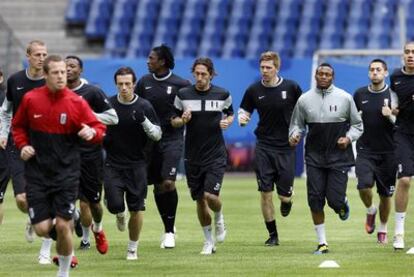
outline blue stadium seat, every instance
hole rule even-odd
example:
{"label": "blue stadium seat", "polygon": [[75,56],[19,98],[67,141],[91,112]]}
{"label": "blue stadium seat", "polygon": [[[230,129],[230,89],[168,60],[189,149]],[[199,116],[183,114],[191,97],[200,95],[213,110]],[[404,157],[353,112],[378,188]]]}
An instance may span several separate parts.
{"label": "blue stadium seat", "polygon": [[65,16],[65,20],[67,24],[72,25],[81,25],[85,24],[88,18],[90,7],[90,1],[88,0],[72,0],[68,2],[68,6],[66,9]]}
{"label": "blue stadium seat", "polygon": [[90,11],[87,23],[85,32],[86,36],[89,40],[96,40],[105,39],[106,35],[108,31],[111,17],[112,13],[113,2],[110,0],[93,0]]}

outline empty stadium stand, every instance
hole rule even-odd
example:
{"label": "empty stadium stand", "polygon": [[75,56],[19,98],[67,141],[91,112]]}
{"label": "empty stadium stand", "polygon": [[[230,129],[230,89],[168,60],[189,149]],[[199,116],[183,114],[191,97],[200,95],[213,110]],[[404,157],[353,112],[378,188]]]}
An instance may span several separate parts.
{"label": "empty stadium stand", "polygon": [[146,56],[152,46],[165,42],[173,49],[177,57],[192,57],[202,55],[225,58],[256,58],[259,53],[267,49],[278,50],[283,57],[309,57],[318,49],[330,49],[343,48],[347,49],[370,48],[375,49],[400,48],[398,6],[402,6],[406,12],[406,25],[408,39],[414,39],[414,1],[406,0],[70,0],[66,12],[66,21],[68,25],[84,25],[87,40],[98,40],[103,41],[106,55],[117,57],[139,57]]}

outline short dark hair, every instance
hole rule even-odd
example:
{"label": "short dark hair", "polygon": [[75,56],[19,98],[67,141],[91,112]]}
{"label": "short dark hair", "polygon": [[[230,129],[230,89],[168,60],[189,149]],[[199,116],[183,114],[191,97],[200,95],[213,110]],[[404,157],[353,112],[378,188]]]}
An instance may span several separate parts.
{"label": "short dark hair", "polygon": [[377,62],[382,64],[384,69],[387,70],[388,70],[386,62],[384,60],[377,58],[375,59],[374,59],[369,63],[369,67],[367,68],[371,68],[370,67],[373,63]]}
{"label": "short dark hair", "polygon": [[159,45],[161,46],[157,46],[153,48],[152,47],[152,51],[156,53],[158,57],[158,59],[164,60],[165,62],[165,67],[169,68],[170,69],[174,69],[175,65],[175,61],[171,48],[164,44]]}
{"label": "short dark hair", "polygon": [[332,70],[332,74],[334,77],[334,72],[335,74],[333,66],[330,64],[325,62],[320,64],[319,64],[317,68],[315,73],[317,73],[321,67],[328,67]]}
{"label": "short dark hair", "polygon": [[203,65],[207,67],[207,69],[211,76],[213,76],[217,75],[215,69],[214,70],[214,65],[211,59],[207,57],[200,57],[195,60],[192,66],[192,72],[194,72],[196,66],[199,65]]}
{"label": "short dark hair", "polygon": [[43,70],[46,75],[49,71],[49,64],[52,62],[64,62],[63,58],[61,56],[57,55],[49,55],[44,61],[43,66]]}
{"label": "short dark hair", "polygon": [[117,82],[117,76],[123,75],[127,75],[131,74],[133,78],[133,82],[135,85],[136,79],[137,81],[136,75],[134,71],[131,67],[121,67],[115,72],[114,77],[115,85]]}
{"label": "short dark hair", "polygon": [[66,56],[65,60],[69,59],[73,59],[77,60],[79,65],[82,70],[83,68],[83,62],[78,56],[72,55],[68,55],[70,56]]}

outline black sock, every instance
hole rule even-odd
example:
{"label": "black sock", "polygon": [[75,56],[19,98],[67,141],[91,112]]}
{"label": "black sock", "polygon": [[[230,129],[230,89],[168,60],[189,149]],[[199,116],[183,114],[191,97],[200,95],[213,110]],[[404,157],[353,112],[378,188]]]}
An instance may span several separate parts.
{"label": "black sock", "polygon": [[265,222],[266,227],[269,233],[269,236],[272,237],[278,237],[278,235],[276,226],[276,222],[274,219],[273,221],[267,222]]}
{"label": "black sock", "polygon": [[165,231],[167,233],[169,232],[174,233],[174,228],[176,211],[178,202],[178,195],[176,190],[172,191],[169,191],[165,193],[158,194],[154,194],[156,204],[160,215],[164,225]]}
{"label": "black sock", "polygon": [[176,188],[172,191],[168,191],[170,192],[165,193],[167,197],[167,207],[165,225],[165,232],[169,232],[174,233],[174,229],[176,213],[177,208],[178,204],[178,196]]}

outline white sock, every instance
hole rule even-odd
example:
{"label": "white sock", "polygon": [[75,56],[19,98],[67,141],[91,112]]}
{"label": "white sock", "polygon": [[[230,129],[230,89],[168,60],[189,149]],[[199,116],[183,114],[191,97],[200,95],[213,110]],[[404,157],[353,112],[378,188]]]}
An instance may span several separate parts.
{"label": "white sock", "polygon": [[103,228],[102,225],[102,221],[98,223],[94,221],[93,222],[93,232],[97,233],[101,232]]}
{"label": "white sock", "polygon": [[215,222],[220,222],[224,221],[224,217],[221,210],[218,212],[216,212],[214,213],[215,217]]}
{"label": "white sock", "polygon": [[406,213],[404,212],[396,212],[395,215],[395,234],[404,234],[404,226]]}
{"label": "white sock", "polygon": [[138,245],[138,241],[133,241],[129,240],[128,245],[128,251],[135,252],[137,251]]}
{"label": "white sock", "polygon": [[387,223],[380,222],[380,224],[378,228],[378,232],[387,233]]}
{"label": "white sock", "polygon": [[314,226],[317,236],[319,245],[320,244],[327,244],[326,238],[325,227],[324,222],[323,224],[316,225]]}
{"label": "white sock", "polygon": [[377,210],[374,204],[372,204],[371,207],[367,208],[367,214],[371,215],[375,214]]}
{"label": "white sock", "polygon": [[205,238],[206,241],[213,242],[212,231],[211,225],[207,225],[202,227]]}
{"label": "white sock", "polygon": [[71,263],[72,255],[66,256],[59,255],[58,257],[59,259],[59,270],[57,276],[60,277],[64,277],[69,276],[69,272]]}
{"label": "white sock", "polygon": [[43,238],[41,247],[40,251],[40,255],[44,257],[50,257],[51,249],[53,240],[50,238]]}
{"label": "white sock", "polygon": [[89,242],[90,227],[88,227],[90,226],[86,227],[82,225],[81,224],[83,235],[82,233],[82,238],[83,242]]}

